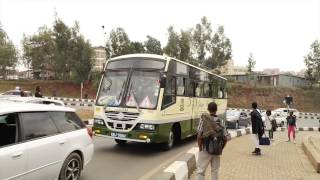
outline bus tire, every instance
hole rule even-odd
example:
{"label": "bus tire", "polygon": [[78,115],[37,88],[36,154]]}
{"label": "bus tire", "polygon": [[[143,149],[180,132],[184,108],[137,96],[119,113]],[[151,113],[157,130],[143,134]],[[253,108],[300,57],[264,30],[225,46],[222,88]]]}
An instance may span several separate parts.
{"label": "bus tire", "polygon": [[119,145],[125,145],[127,142],[128,141],[124,140],[115,139],[115,142]]}
{"label": "bus tire", "polygon": [[174,133],[173,129],[171,129],[168,136],[167,142],[163,143],[162,145],[162,149],[165,150],[169,150],[173,147],[174,143],[174,137],[175,139],[174,134]]}

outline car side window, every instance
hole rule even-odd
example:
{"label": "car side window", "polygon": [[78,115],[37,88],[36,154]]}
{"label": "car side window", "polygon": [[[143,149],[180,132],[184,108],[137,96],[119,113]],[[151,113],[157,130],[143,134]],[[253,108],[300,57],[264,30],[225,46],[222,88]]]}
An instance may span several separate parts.
{"label": "car side window", "polygon": [[17,143],[19,139],[19,132],[18,119],[18,114],[14,113],[12,113],[10,114],[0,115],[0,148],[4,146],[6,146]]}
{"label": "car side window", "polygon": [[34,139],[53,135],[58,133],[58,130],[48,114],[48,112],[28,112],[24,113],[20,113],[23,126],[24,141],[25,140],[30,140]]}
{"label": "car side window", "polygon": [[85,126],[79,117],[73,112],[49,112],[50,116],[53,120],[57,127],[60,132],[65,132],[77,130],[85,127]]}

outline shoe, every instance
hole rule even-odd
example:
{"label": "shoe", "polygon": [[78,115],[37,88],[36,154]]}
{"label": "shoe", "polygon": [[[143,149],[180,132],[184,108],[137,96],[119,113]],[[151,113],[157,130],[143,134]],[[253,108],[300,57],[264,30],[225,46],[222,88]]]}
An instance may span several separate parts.
{"label": "shoe", "polygon": [[286,142],[290,142],[290,139],[286,141]]}
{"label": "shoe", "polygon": [[293,143],[296,144],[296,141],[294,139]]}
{"label": "shoe", "polygon": [[258,150],[258,148],[254,148],[256,149],[252,152],[252,154],[256,154]]}
{"label": "shoe", "polygon": [[261,151],[258,147],[256,154],[257,155],[261,155]]}

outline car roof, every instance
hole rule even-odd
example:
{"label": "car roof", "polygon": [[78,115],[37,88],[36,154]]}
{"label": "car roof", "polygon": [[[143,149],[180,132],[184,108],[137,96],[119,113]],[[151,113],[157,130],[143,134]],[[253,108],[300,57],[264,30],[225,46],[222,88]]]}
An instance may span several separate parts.
{"label": "car roof", "polygon": [[47,101],[60,103],[65,104],[62,101],[58,100],[54,100],[42,98],[35,97],[29,96],[25,97],[17,96],[10,96],[6,98],[3,98],[3,99],[11,101],[24,102],[33,101],[31,100]]}
{"label": "car roof", "polygon": [[44,111],[60,111],[75,112],[75,109],[67,107],[61,106],[52,106],[40,104],[33,104],[31,103],[26,105],[25,103],[2,100],[1,102],[0,100],[0,114],[18,112],[25,112]]}

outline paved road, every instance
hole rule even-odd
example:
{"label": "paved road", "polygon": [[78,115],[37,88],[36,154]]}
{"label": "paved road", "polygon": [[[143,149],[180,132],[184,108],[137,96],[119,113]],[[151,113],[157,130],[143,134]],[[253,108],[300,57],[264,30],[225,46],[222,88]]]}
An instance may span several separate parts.
{"label": "paved road", "polygon": [[159,146],[147,144],[133,143],[129,143],[124,146],[120,146],[116,144],[113,140],[98,137],[94,137],[95,153],[92,161],[86,168],[81,177],[80,180],[108,180],[106,179],[115,180],[136,180],[149,173],[153,170],[159,167],[161,168],[172,161],[176,158],[181,154],[185,152],[192,147],[196,145],[194,137],[189,139],[185,140],[171,150],[169,151],[162,151]]}

